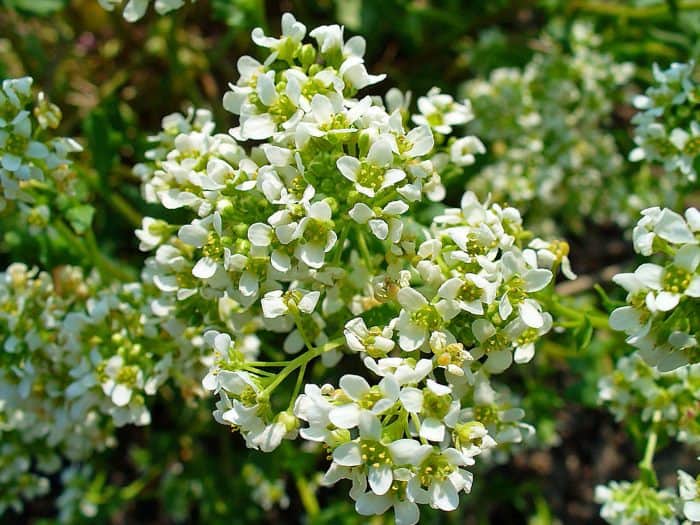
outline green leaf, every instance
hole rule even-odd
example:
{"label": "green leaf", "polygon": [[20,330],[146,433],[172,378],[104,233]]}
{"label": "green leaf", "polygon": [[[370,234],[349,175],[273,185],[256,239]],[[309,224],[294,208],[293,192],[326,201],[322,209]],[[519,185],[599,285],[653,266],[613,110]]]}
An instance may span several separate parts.
{"label": "green leaf", "polygon": [[85,233],[89,229],[91,228],[92,222],[94,216],[95,210],[91,205],[79,205],[67,210],[66,217],[72,227],[76,233],[81,234]]}
{"label": "green leaf", "polygon": [[52,14],[63,9],[67,4],[69,0],[3,0],[2,4],[9,9],[15,9],[24,13],[41,16]]}

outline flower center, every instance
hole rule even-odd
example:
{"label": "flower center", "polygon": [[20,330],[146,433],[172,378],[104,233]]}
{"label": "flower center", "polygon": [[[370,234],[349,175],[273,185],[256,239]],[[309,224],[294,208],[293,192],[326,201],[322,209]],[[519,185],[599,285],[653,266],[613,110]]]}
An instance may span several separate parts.
{"label": "flower center", "polygon": [[428,330],[436,330],[441,324],[441,319],[439,314],[433,306],[429,305],[426,305],[416,311],[411,313],[411,319],[412,323]]}
{"label": "flower center", "polygon": [[664,290],[674,293],[682,293],[689,285],[691,280],[692,274],[685,269],[675,266],[670,266],[665,271],[663,277],[663,286]]}
{"label": "flower center", "polygon": [[418,474],[418,478],[423,487],[429,487],[434,480],[442,481],[455,471],[455,466],[451,464],[447,458],[439,454],[432,454],[422,463]]}
{"label": "flower center", "polygon": [[473,410],[475,420],[485,425],[489,425],[494,424],[499,422],[498,411],[496,407],[489,405],[475,406]]}
{"label": "flower center", "polygon": [[375,468],[378,468],[384,464],[389,465],[392,463],[389,453],[386,447],[377,441],[371,440],[362,440],[360,444],[361,457],[364,463]]}
{"label": "flower center", "polygon": [[357,177],[357,183],[364,187],[372,189],[376,191],[380,188],[383,182],[384,168],[365,162],[363,162],[360,167]]}
{"label": "flower center", "polygon": [[10,134],[6,141],[3,149],[7,153],[16,156],[20,157],[24,155],[27,146],[29,142],[29,138],[22,135],[14,134]]}

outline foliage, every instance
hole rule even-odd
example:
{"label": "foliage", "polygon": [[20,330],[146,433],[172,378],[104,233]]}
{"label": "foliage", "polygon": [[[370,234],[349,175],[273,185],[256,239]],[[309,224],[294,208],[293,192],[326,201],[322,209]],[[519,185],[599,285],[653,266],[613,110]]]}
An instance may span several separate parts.
{"label": "foliage", "polygon": [[0,145],[0,519],[13,523],[418,523],[553,523],[689,524],[700,519],[700,353],[700,243],[698,117],[700,5],[692,0],[628,2],[291,1],[278,4],[256,0],[2,0],[0,12]]}

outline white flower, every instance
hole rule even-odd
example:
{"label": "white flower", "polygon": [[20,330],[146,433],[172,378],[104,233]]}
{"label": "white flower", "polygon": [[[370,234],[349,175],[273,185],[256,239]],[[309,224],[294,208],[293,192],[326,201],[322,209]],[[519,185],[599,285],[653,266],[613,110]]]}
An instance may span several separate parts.
{"label": "white flower", "polygon": [[374,210],[364,203],[358,203],[350,210],[349,215],[356,222],[360,224],[368,224],[372,232],[378,239],[383,240],[389,239],[393,243],[397,243],[401,240],[401,236],[404,226],[400,216],[408,211],[409,207],[404,201],[397,200],[390,202],[379,211]]}
{"label": "white flower", "polygon": [[287,55],[288,49],[279,49],[283,46],[287,46],[293,50],[296,45],[300,44],[306,34],[306,29],[305,25],[297,21],[291,13],[283,13],[281,21],[282,34],[281,38],[277,38],[266,36],[261,28],[254,28],[251,35],[253,42],[259,46],[275,50],[284,61],[292,58]]}
{"label": "white flower", "polygon": [[476,274],[472,274],[466,273],[463,278],[454,277],[447,280],[441,285],[437,292],[439,297],[443,298],[446,302],[450,304],[450,310],[455,311],[455,315],[460,309],[475,315],[483,315],[484,311],[483,304],[490,305],[494,301],[498,286],[496,283],[491,283],[484,278]]}
{"label": "white flower", "polygon": [[396,326],[399,333],[399,346],[406,351],[413,351],[419,349],[426,341],[429,333],[441,326],[443,320],[435,307],[429,304],[426,298],[419,292],[409,287],[405,287],[398,291],[397,299],[402,307]]}
{"label": "white flower", "polygon": [[358,317],[347,322],[345,326],[344,333],[348,348],[356,352],[365,352],[370,356],[375,357],[385,356],[394,348],[395,344],[392,338],[393,334],[393,330],[388,326],[383,328],[375,327],[368,329],[363,319]]}
{"label": "white flower", "polygon": [[346,374],[340,380],[339,385],[349,402],[337,406],[330,411],[329,416],[330,421],[339,428],[351,429],[358,426],[362,417],[366,417],[366,422],[387,411],[397,402],[399,395],[399,384],[393,376],[386,376],[375,387],[370,387],[369,383],[361,376]]}
{"label": "white flower", "polygon": [[299,240],[295,253],[296,257],[312,268],[321,268],[324,263],[324,255],[334,247],[337,240],[337,235],[333,229],[332,211],[327,201],[320,201],[310,204],[304,203],[306,214],[299,223],[292,237]]}
{"label": "white flower", "polygon": [[420,113],[412,117],[413,122],[419,125],[427,125],[437,132],[446,135],[452,133],[452,126],[461,125],[465,124],[474,118],[471,108],[471,104],[467,101],[463,104],[457,103],[450,95],[441,93],[440,88],[434,87],[425,96],[419,97],[417,102]]}
{"label": "white flower", "polygon": [[438,452],[434,452],[419,465],[419,474],[408,481],[407,492],[409,499],[420,504],[428,504],[432,507],[445,511],[451,511],[457,508],[459,501],[459,492],[463,491],[468,493],[471,489],[473,478],[472,474],[460,467],[473,464],[473,460],[464,457],[462,453],[453,448],[448,448]]}
{"label": "white flower", "polygon": [[399,169],[389,167],[393,159],[392,145],[388,139],[380,138],[373,142],[365,159],[361,161],[354,157],[346,156],[340,157],[337,162],[337,167],[343,176],[355,183],[355,188],[361,193],[371,198],[378,192],[394,185],[406,177],[405,172]]}
{"label": "white flower", "polygon": [[266,293],[261,300],[263,313],[266,318],[273,319],[289,313],[294,313],[297,311],[307,314],[311,314],[315,309],[320,297],[320,291],[306,291],[299,289],[287,291],[286,293],[281,290],[274,290]]}
{"label": "white flower", "polygon": [[130,402],[134,388],[143,388],[143,373],[138,367],[131,365],[125,365],[124,360],[121,356],[115,355],[106,361],[104,368],[105,379],[102,383],[102,388],[105,394],[110,397],[112,401],[116,406],[121,407],[126,406]]}
{"label": "white flower", "polygon": [[473,164],[475,161],[475,154],[484,154],[486,149],[482,142],[475,136],[468,136],[457,139],[450,145],[450,160],[458,166],[467,166]]}
{"label": "white flower", "polygon": [[46,145],[32,138],[32,126],[29,112],[25,110],[19,112],[4,129],[0,127],[0,165],[3,169],[14,173],[19,180],[27,180],[31,178],[41,178],[41,172],[31,164],[31,160],[38,160],[46,158],[49,154],[49,150]]}

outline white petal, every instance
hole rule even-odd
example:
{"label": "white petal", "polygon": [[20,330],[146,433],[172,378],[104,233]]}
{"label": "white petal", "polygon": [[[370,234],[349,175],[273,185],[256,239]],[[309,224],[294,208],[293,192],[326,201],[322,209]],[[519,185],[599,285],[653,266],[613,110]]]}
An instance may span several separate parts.
{"label": "white petal", "polygon": [[408,501],[399,501],[394,503],[395,521],[396,525],[416,525],[419,520],[420,514],[418,506],[416,503]]}
{"label": "white petal", "polygon": [[413,439],[399,439],[389,444],[388,447],[395,465],[420,465],[432,452],[433,448],[429,445],[423,445],[419,442]]}
{"label": "white petal", "polygon": [[374,219],[369,221],[369,225],[370,229],[375,236],[381,240],[386,240],[389,232],[389,228],[387,224],[384,220],[378,219]]}
{"label": "white petal", "polygon": [[349,429],[356,427],[359,422],[360,410],[358,406],[353,403],[339,406],[334,408],[330,411],[328,416],[330,421],[336,426],[340,428]]}
{"label": "white petal", "polygon": [[192,275],[200,279],[208,279],[212,277],[216,272],[219,263],[208,257],[204,257],[199,259],[195,265],[192,270]]}
{"label": "white petal", "polygon": [[425,297],[417,291],[409,287],[405,287],[398,291],[397,298],[400,304],[409,312],[414,312],[428,304],[428,303]]}
{"label": "white petal", "polygon": [[633,306],[624,306],[626,307],[617,308],[611,313],[609,321],[610,326],[615,330],[628,332],[634,329],[640,325],[640,314]]}
{"label": "white petal", "polygon": [[678,305],[681,295],[665,291],[662,291],[657,294],[655,304],[657,309],[661,311],[665,312],[669,311],[673,309]]}
{"label": "white petal", "polygon": [[652,289],[657,290],[661,288],[661,282],[664,270],[661,266],[649,263],[641,264],[635,271],[634,274],[643,284]]}
{"label": "white petal", "polygon": [[507,369],[512,364],[512,354],[510,350],[501,350],[489,353],[487,360],[484,366],[490,373],[500,373]]}
{"label": "white petal", "polygon": [[352,219],[356,222],[360,224],[364,224],[375,215],[371,208],[367,205],[363,203],[356,203],[353,207],[349,214]]}
{"label": "white petal", "polygon": [[391,144],[388,140],[381,139],[374,142],[370,148],[366,159],[373,164],[379,166],[385,166],[391,162],[393,158],[393,154]]}
{"label": "white petal", "polygon": [[524,279],[525,281],[525,290],[528,292],[534,292],[543,289],[552,280],[552,271],[545,269],[535,269],[527,272]]}
{"label": "white petal", "polygon": [[406,154],[411,157],[422,156],[430,152],[434,144],[433,134],[428,126],[419,126],[409,132],[406,137],[413,146]]}
{"label": "white petal", "polygon": [[118,406],[124,406],[128,404],[132,396],[132,389],[122,384],[116,384],[111,394],[111,398],[113,403]]}
{"label": "white petal", "polygon": [[325,252],[324,247],[318,244],[308,242],[298,247],[297,251],[299,259],[300,259],[311,268],[322,268],[324,261],[324,256]]}
{"label": "white petal", "polygon": [[445,436],[445,427],[440,420],[433,418],[427,418],[422,421],[420,432],[420,436],[430,441],[441,442]]}
{"label": "white petal", "polygon": [[270,245],[272,233],[272,229],[269,225],[262,223],[254,223],[249,228],[247,233],[248,239],[255,246],[265,247]]}
{"label": "white petal", "polygon": [[540,311],[539,311],[530,301],[526,300],[519,305],[519,312],[520,316],[524,323],[530,327],[535,328],[541,328],[544,324],[544,319]]}
{"label": "white petal", "polygon": [[276,130],[276,125],[272,118],[269,114],[263,114],[259,115],[253,115],[249,117],[241,125],[243,135],[247,138],[255,140],[263,140],[272,136]]}
{"label": "white petal", "polygon": [[400,399],[405,409],[409,412],[418,413],[422,410],[423,400],[423,394],[421,390],[411,387],[406,387],[401,390]]}
{"label": "white petal", "polygon": [[354,442],[349,442],[341,445],[333,451],[333,461],[339,465],[351,467],[354,466],[358,466],[362,464],[360,448],[358,444]]}
{"label": "white petal", "polygon": [[455,488],[449,480],[445,480],[440,482],[434,482],[430,488],[431,502],[438,508],[445,511],[451,511],[457,508],[459,501],[458,493]]}
{"label": "white petal", "polygon": [[373,492],[379,496],[386,494],[391,487],[393,480],[392,470],[390,465],[384,464],[377,468],[370,466],[368,474],[368,479],[369,485]]}
{"label": "white petal", "polygon": [[367,381],[362,377],[357,375],[347,374],[340,379],[339,386],[354,400],[358,400],[371,389]]}
{"label": "white petal", "polygon": [[357,175],[360,169],[360,162],[357,158],[346,156],[344,156],[339,158],[336,162],[337,167],[343,176],[352,181],[356,181]]}
{"label": "white petal", "polygon": [[530,361],[534,357],[535,349],[535,345],[531,343],[521,346],[517,347],[514,356],[514,361],[519,364],[526,363]]}
{"label": "white petal", "polygon": [[687,519],[693,522],[700,522],[700,501],[689,501],[684,503],[683,511]]}
{"label": "white petal", "polygon": [[357,513],[364,516],[379,515],[384,514],[391,506],[391,498],[379,496],[371,492],[360,495],[357,499],[355,505],[355,509]]}
{"label": "white petal", "polygon": [[298,309],[304,313],[309,314],[313,312],[319,300],[320,296],[320,291],[313,291],[304,295],[298,304]]}

